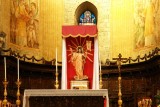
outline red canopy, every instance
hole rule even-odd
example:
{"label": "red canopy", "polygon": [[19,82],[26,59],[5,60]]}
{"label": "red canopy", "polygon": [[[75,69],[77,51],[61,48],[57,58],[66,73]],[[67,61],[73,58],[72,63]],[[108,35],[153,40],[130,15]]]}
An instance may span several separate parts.
{"label": "red canopy", "polygon": [[92,37],[96,37],[97,35],[98,29],[97,31],[97,26],[95,25],[88,25],[84,26],[86,25],[81,26],[83,25],[78,26],[72,25],[74,26],[62,26],[62,37],[66,38],[67,37],[71,37],[69,36],[74,37],[79,37],[77,36],[84,37],[88,37],[86,36]]}

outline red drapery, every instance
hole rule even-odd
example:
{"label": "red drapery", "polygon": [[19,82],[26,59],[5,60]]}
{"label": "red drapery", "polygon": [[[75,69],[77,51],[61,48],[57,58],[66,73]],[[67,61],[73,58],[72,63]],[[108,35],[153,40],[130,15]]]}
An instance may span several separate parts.
{"label": "red drapery", "polygon": [[96,37],[97,35],[97,26],[95,25],[88,25],[84,26],[62,26],[62,36],[66,38],[67,37],[71,37],[69,36],[74,37],[79,37],[77,36],[84,37],[88,37],[86,36],[92,37]]}
{"label": "red drapery", "polygon": [[[63,26],[62,29],[62,33],[64,38],[66,38],[66,50],[67,66],[67,87],[69,90],[70,86],[70,81],[74,79],[74,77],[76,74],[75,69],[72,63],[71,62],[71,55],[70,55],[71,53],[70,48],[73,48],[73,51],[75,51],[77,47],[78,46],[82,46],[85,51],[86,49],[87,55],[87,59],[86,57],[84,66],[84,70],[83,74],[88,76],[88,79],[90,83],[90,89],[92,88],[93,74],[93,62],[91,61],[94,61],[94,37],[98,36],[97,35],[97,27],[95,26]],[[86,42],[87,42],[90,41],[91,43],[91,50],[88,50],[87,47]]]}

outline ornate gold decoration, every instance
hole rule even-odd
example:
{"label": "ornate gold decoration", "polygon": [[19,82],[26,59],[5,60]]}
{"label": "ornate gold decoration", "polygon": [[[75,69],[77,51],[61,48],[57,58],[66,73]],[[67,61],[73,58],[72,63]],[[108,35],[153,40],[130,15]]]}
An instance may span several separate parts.
{"label": "ornate gold decoration", "polygon": [[99,69],[100,67],[99,72],[100,70],[99,75],[100,78],[99,83],[99,88],[102,89],[103,85],[102,79],[102,75],[101,64],[100,55],[100,51],[99,53]]}
{"label": "ornate gold decoration", "polygon": [[4,94],[3,107],[7,107],[7,101],[8,103],[7,98],[7,87],[8,83],[6,78],[3,82],[4,88]]}
{"label": "ornate gold decoration", "polygon": [[[138,107],[151,107],[152,105],[152,99],[150,98],[142,98],[142,99],[138,101]],[[158,105],[157,107],[159,107]]]}
{"label": "ornate gold decoration", "polygon": [[57,63],[58,65],[57,58],[58,52],[57,54],[58,50],[57,52],[57,46],[56,48],[56,62],[55,60],[56,67],[56,71],[55,75],[56,77],[55,84],[55,88],[58,89],[59,87],[58,76],[59,72],[58,74],[58,68]]}
{"label": "ornate gold decoration", "polygon": [[55,88],[58,89],[59,89],[59,84],[58,77],[59,73],[57,71],[55,74],[56,78],[55,83]]}
{"label": "ornate gold decoration", "polygon": [[100,72],[100,76],[99,87],[101,90],[103,88],[103,84],[102,77],[102,72]]}
{"label": "ornate gold decoration", "polygon": [[117,60],[118,72],[119,72],[118,83],[118,91],[119,89],[118,95],[119,99],[118,100],[118,107],[122,107],[122,102],[123,104],[122,98],[121,85],[121,79],[122,81],[120,66],[121,68],[121,61],[123,60],[127,60],[127,58],[122,58],[122,55],[120,54],[119,53],[118,58],[113,58],[113,60]]}
{"label": "ornate gold decoration", "polygon": [[17,87],[17,98],[16,103],[17,107],[20,107],[21,102],[20,99],[20,88],[21,82],[18,78],[16,83]]}

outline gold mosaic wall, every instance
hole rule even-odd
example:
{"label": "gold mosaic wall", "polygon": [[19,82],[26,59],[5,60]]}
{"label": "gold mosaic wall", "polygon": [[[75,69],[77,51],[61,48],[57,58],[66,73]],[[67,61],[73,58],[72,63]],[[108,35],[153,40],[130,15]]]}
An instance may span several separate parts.
{"label": "gold mosaic wall", "polygon": [[121,53],[123,57],[127,57],[132,56],[133,48],[133,35],[134,31],[133,20],[133,15],[134,9],[133,4],[134,6],[134,0],[112,0],[110,10],[110,20],[111,32],[110,36],[111,40],[110,42],[111,46],[110,50],[112,58],[113,57],[118,57],[118,54]]}

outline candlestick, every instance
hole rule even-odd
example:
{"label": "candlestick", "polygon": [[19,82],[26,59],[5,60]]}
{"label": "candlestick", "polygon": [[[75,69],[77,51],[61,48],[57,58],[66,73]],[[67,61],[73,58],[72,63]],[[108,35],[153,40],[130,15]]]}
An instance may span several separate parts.
{"label": "candlestick", "polygon": [[57,46],[56,48],[56,73],[55,74],[56,78],[55,83],[55,88],[58,89],[59,87],[58,76],[58,72],[57,59]]}
{"label": "candlestick", "polygon": [[16,103],[17,107],[20,107],[21,102],[20,99],[20,88],[21,82],[18,78],[16,83],[17,87],[17,98]]}
{"label": "candlestick", "polygon": [[8,103],[7,98],[7,88],[8,82],[6,78],[3,82],[4,88],[4,94],[3,107],[7,107],[7,101]]}
{"label": "candlestick", "polygon": [[17,58],[17,67],[18,79],[19,81],[19,58]]}
{"label": "candlestick", "polygon": [[58,72],[57,63],[57,46],[56,49],[56,72]]}
{"label": "candlestick", "polygon": [[5,75],[5,81],[7,79],[6,76],[7,75],[6,72],[6,57],[4,57],[4,63]]}
{"label": "candlestick", "polygon": [[57,71],[55,74],[56,78],[55,83],[55,88],[58,89],[59,88],[59,84],[58,77],[59,73]]}
{"label": "candlestick", "polygon": [[100,71],[100,75],[99,88],[102,89],[103,88],[103,84],[102,77],[102,73]]}

